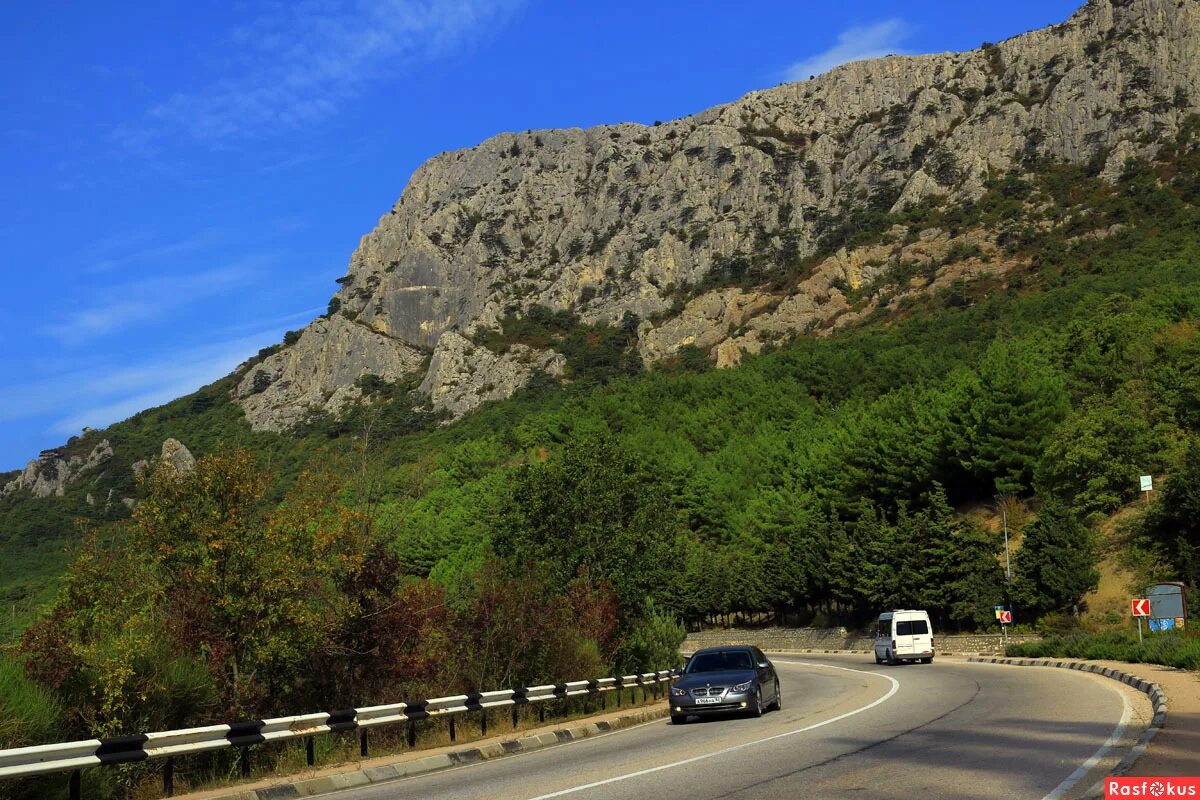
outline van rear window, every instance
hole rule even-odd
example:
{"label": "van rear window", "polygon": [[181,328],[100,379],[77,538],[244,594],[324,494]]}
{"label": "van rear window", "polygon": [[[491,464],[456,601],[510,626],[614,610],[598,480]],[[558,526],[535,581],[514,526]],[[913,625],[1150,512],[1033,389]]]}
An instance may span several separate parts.
{"label": "van rear window", "polygon": [[925,635],[929,633],[928,624],[923,620],[914,620],[910,621],[901,621],[896,624],[897,630],[896,632],[898,636]]}

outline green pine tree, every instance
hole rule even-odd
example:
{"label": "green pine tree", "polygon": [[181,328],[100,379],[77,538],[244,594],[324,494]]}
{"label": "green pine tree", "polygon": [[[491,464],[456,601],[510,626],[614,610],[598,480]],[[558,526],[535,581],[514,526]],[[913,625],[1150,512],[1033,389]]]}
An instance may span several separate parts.
{"label": "green pine tree", "polygon": [[961,463],[980,480],[992,483],[998,493],[1019,493],[1029,487],[1034,467],[1042,455],[1046,440],[1070,409],[1062,375],[1041,351],[1027,342],[995,340],[987,349],[974,375],[966,378],[966,403],[959,413],[958,449]]}
{"label": "green pine tree", "polygon": [[1014,595],[1019,604],[1034,616],[1049,612],[1078,611],[1082,597],[1098,585],[1097,555],[1092,533],[1070,509],[1057,500],[1049,499],[1037,519],[1026,528],[1024,539],[1014,561],[1015,580]]}

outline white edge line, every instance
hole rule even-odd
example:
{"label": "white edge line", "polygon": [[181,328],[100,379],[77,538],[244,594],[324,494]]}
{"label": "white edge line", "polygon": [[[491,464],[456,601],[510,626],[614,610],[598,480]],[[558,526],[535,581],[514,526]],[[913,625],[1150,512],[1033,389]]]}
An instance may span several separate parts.
{"label": "white edge line", "polygon": [[[661,717],[623,727],[588,735],[581,738],[538,747],[532,750],[519,750],[506,753],[502,756],[458,765],[443,769],[403,776],[395,782],[427,778],[433,775],[440,775],[481,766],[501,760],[508,761],[522,757],[527,757],[560,750],[571,745],[592,742],[644,727],[664,723]],[[387,781],[388,785],[394,781]]]}
{"label": "white edge line", "polygon": [[[376,786],[397,786],[401,784],[443,775],[458,771],[480,767],[500,761],[510,761],[518,758],[535,756],[539,754],[556,751],[568,746],[601,739],[654,724],[662,724],[663,718],[657,718],[622,728],[612,729],[578,739],[544,746],[531,750],[521,750],[510,752],[498,757],[407,775],[367,785],[352,786],[322,794],[322,797],[332,795],[363,791]],[[425,757],[435,757],[440,754],[432,753]],[[370,769],[362,766],[359,771]],[[385,767],[393,764],[384,764],[380,767]],[[320,774],[314,777],[325,777]],[[330,773],[333,775],[346,773]],[[394,762],[397,764],[409,762]]]}
{"label": "white edge line", "polygon": [[1108,686],[1122,699],[1123,707],[1121,719],[1111,734],[1102,746],[1078,768],[1053,790],[1041,800],[1059,800],[1094,768],[1099,761],[1113,748],[1122,737],[1126,728],[1132,717],[1132,707],[1127,696],[1115,686]]}
{"label": "white edge line", "polygon": [[649,768],[566,789],[533,797],[528,800],[547,800],[678,767],[713,757],[738,751],[750,747],[811,731],[840,721],[876,707],[894,696],[900,687],[900,683],[893,677],[877,672],[808,662],[788,661],[783,663],[838,670],[876,676],[890,681],[892,686],[886,694],[872,702],[859,708],[832,718],[798,729],[747,742],[678,761]]}

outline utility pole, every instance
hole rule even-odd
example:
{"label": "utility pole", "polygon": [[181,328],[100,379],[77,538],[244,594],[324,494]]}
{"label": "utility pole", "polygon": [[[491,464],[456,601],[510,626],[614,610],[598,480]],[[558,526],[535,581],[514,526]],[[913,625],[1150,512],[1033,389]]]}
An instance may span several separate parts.
{"label": "utility pole", "polygon": [[1001,503],[1002,519],[1002,524],[1005,548],[1006,576],[1007,581],[1011,584],[1011,569],[1009,549],[1009,541],[1007,529],[1006,504]]}

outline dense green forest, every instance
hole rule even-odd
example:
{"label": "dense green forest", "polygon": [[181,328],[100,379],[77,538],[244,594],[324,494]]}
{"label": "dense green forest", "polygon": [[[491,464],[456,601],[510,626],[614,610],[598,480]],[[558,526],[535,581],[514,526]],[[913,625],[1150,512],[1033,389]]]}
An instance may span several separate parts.
{"label": "dense green forest", "polygon": [[[951,206],[930,203],[895,214],[870,197],[828,230],[826,247],[867,242],[895,225],[991,230],[1020,269],[908,299],[851,330],[795,340],[723,371],[691,351],[644,370],[633,356],[629,325],[591,326],[545,311],[505,323],[488,345],[543,339],[568,352],[569,382],[547,378],[452,425],[413,408],[408,386],[375,386],[375,400],[338,419],[313,419],[293,438],[251,433],[228,398],[229,380],[70,444],[81,451],[107,436],[120,456],[105,476],[49,502],[9,496],[0,506],[6,558],[0,588],[31,611],[9,622],[24,631],[0,669],[11,689],[0,702],[0,744],[188,725],[224,716],[273,714],[456,689],[479,689],[662,665],[673,659],[685,623],[734,612],[792,611],[808,619],[854,624],[887,607],[927,607],[940,630],[985,628],[996,603],[1011,602],[1020,621],[1071,619],[1098,580],[1095,524],[1138,497],[1138,474],[1166,476],[1165,489],[1129,526],[1124,544],[1140,578],[1200,579],[1200,152],[1194,123],[1151,164],[1132,160],[1115,186],[1097,178],[1100,165],[1029,164],[1031,174],[998,176],[978,202]],[[1006,582],[1000,536],[957,510],[1017,497],[1036,509]],[[190,475],[160,468],[136,486],[124,466],[174,435],[203,457]],[[862,309],[879,289],[900,290],[921,272],[902,264],[894,275],[854,298]],[[141,499],[131,518],[123,505],[86,506],[83,491]],[[770,278],[783,287],[812,268],[812,259],[786,263]]]}

